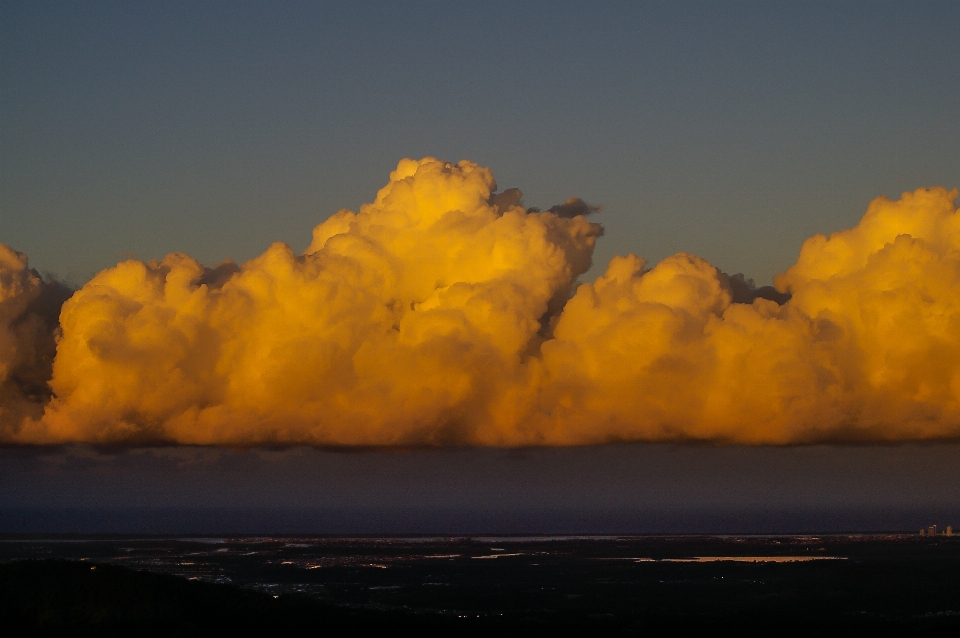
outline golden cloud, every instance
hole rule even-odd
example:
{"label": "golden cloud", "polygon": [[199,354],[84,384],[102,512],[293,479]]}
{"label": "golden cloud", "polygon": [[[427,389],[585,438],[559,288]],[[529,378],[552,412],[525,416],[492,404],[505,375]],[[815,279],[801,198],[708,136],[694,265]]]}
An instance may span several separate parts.
{"label": "golden cloud", "polygon": [[[577,445],[621,441],[703,441],[782,444],[844,440],[885,441],[956,438],[960,433],[960,216],[953,204],[958,192],[935,187],[873,202],[858,227],[805,241],[796,264],[777,278],[783,304],[753,294],[742,304],[744,280],[730,278],[702,259],[679,253],[650,268],[637,256],[616,257],[598,280],[575,287],[577,278],[587,271],[601,227],[585,217],[596,209],[575,198],[547,211],[523,208],[518,190],[498,193],[490,170],[469,162],[451,164],[429,158],[402,161],[374,201],[355,212],[343,210],[314,228],[312,244],[300,256],[281,243],[240,267],[230,262],[208,269],[182,253],[151,262],[127,261],[98,274],[64,304],[44,414],[3,393],[2,440],[8,444],[56,443],[377,446],[450,445]],[[0,253],[0,385],[20,366],[26,344],[53,339],[50,325],[22,335],[23,311],[43,283],[27,269],[25,257],[5,248]]]}

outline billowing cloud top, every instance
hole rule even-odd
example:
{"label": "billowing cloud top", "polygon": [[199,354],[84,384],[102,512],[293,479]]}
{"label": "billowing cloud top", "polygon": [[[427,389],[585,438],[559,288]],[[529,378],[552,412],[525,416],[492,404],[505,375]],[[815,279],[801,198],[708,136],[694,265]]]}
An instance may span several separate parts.
{"label": "billowing cloud top", "polygon": [[[960,216],[953,205],[958,192],[937,188],[874,200],[858,227],[805,242],[796,264],[776,279],[777,290],[756,291],[696,257],[680,253],[650,268],[636,256],[616,257],[599,280],[574,287],[587,268],[601,227],[585,217],[597,209],[575,198],[544,212],[524,208],[516,189],[497,194],[491,171],[466,161],[454,165],[427,158],[401,162],[373,203],[338,213],[313,229],[313,241],[301,256],[279,243],[240,267],[230,262],[208,269],[182,253],[151,262],[127,261],[100,273],[63,304],[59,328],[27,310],[45,286],[18,252],[0,249],[0,440],[9,444],[88,443],[377,446],[406,445],[574,445],[621,441],[691,440],[777,444],[845,440],[885,441],[954,438],[960,436]],[[49,362],[57,329],[56,358]]]}

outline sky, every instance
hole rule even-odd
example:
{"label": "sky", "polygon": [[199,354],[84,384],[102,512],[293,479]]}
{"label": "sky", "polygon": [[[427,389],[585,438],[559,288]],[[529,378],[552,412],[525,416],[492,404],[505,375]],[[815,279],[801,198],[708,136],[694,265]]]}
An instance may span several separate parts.
{"label": "sky", "polygon": [[[165,359],[183,336],[165,324],[123,323],[92,294],[78,294],[64,316],[52,390],[60,401],[22,442],[134,445],[129,449],[4,448],[0,508],[296,507],[470,511],[488,528],[498,504],[513,512],[566,511],[566,530],[589,508],[633,512],[633,526],[655,529],[636,512],[861,507],[874,513],[833,525],[926,525],[925,516],[960,510],[960,478],[936,468],[958,465],[954,350],[959,323],[936,324],[937,317],[957,317],[958,283],[942,273],[953,272],[956,193],[901,199],[918,188],[960,186],[960,12],[956,2],[900,3],[523,3],[286,3],[5,3],[0,4],[0,242],[29,257],[29,266],[75,290],[122,261],[188,254],[189,261],[106,271],[95,281],[115,287],[117,309],[133,298],[164,317],[171,305],[144,292],[160,273],[198,273],[227,259],[241,264],[261,255],[245,284],[223,284],[184,352],[204,354],[208,342],[235,349],[223,396],[208,389],[204,358]],[[276,368],[335,388],[346,375],[328,352],[305,356],[302,342],[274,338],[274,311],[297,317],[301,307],[260,298],[256,282],[298,262],[269,247],[278,241],[314,256],[333,277],[382,304],[409,293],[425,312],[460,308],[456,289],[426,299],[423,283],[466,281],[520,318],[468,333],[493,353],[466,357],[456,348],[429,350],[438,366],[418,363],[435,324],[398,324],[408,351],[364,337],[373,354],[363,369],[362,345],[350,350],[361,383],[349,389],[344,409],[258,367],[266,395],[245,384],[260,353],[247,344],[269,344]],[[382,188],[409,178],[454,198],[520,188],[523,206],[546,210],[575,198],[600,207],[599,215],[525,215],[455,234],[379,234],[403,209],[401,195],[362,212]],[[674,334],[636,309],[654,299],[705,321],[704,338],[664,350],[673,368],[637,367],[632,378],[608,373],[634,365],[616,355],[633,334]],[[675,370],[702,369],[703,351],[734,353],[704,373],[714,379],[737,369],[740,354],[785,365],[745,371],[730,405],[704,389],[712,420],[706,429],[690,415],[656,416],[650,402],[683,405],[689,386],[718,387]],[[358,279],[330,264],[358,256],[370,240],[406,264],[425,248],[449,261],[377,284],[387,262],[363,262]],[[916,263],[937,264],[899,283],[898,306],[875,307],[915,340],[894,353],[899,332],[844,321],[881,298],[894,274]],[[712,266],[768,284],[791,290],[792,301],[730,305]],[[510,273],[463,273],[455,256],[509,239],[517,254]],[[457,393],[443,364],[461,358],[484,379],[482,393],[459,402],[417,393],[418,382]],[[416,447],[345,454],[288,447],[289,465],[277,464],[267,451],[195,446],[336,444]],[[416,177],[399,161],[428,157],[461,165],[462,183]],[[851,270],[824,291],[821,265],[881,232]],[[99,352],[124,352],[129,368],[99,367],[84,348],[86,331],[105,325]],[[325,317],[330,344],[343,337],[334,327],[364,323],[367,300]],[[876,366],[850,373],[845,363],[879,351],[904,374],[884,382]],[[906,210],[923,210],[930,223],[908,229],[927,248],[893,244]],[[19,357],[48,363],[55,345],[18,331]],[[341,423],[377,421],[372,428],[310,435],[303,428],[329,413]],[[352,243],[330,244],[342,217],[320,225],[342,208],[361,212]],[[762,320],[785,331],[781,341],[734,337]],[[542,367],[503,363],[542,338]],[[856,351],[821,344],[836,326],[860,338]],[[45,299],[70,294],[12,268]],[[288,288],[289,300],[334,294],[330,286]],[[152,334],[161,349],[134,348],[116,335]],[[858,227],[822,251],[808,237]],[[322,410],[273,420],[291,405],[321,405]],[[843,397],[823,391],[823,370],[832,370]],[[507,452],[481,446],[586,445]],[[376,369],[387,359],[412,365],[392,376]],[[532,401],[551,414],[542,424],[521,408]],[[726,525],[678,517],[671,528]],[[479,413],[495,426],[457,429]],[[881,195],[895,203],[878,205],[872,223],[861,217]],[[420,451],[424,445],[480,445],[467,449]],[[647,262],[625,260],[608,272],[612,257],[633,253]],[[371,465],[391,468],[381,481],[368,479]],[[612,387],[615,405],[589,403]],[[400,515],[384,515],[374,519],[387,532]],[[789,355],[756,343],[793,343]],[[623,326],[611,336],[590,331],[597,325]],[[813,516],[782,525],[828,525]],[[627,297],[636,302],[630,322],[621,314]],[[462,489],[436,490],[452,474]],[[48,323],[16,323],[48,335]],[[570,400],[590,406],[565,417]],[[706,261],[671,259],[680,250]],[[550,237],[546,253],[530,238]],[[931,297],[942,305],[913,312]],[[621,439],[662,443],[615,445]]]}
{"label": "sky", "polygon": [[400,158],[434,156],[454,163],[465,158],[491,168],[501,188],[519,187],[528,205],[547,208],[573,195],[604,206],[606,237],[597,247],[597,263],[630,251],[655,262],[682,249],[765,284],[792,263],[804,238],[853,225],[872,198],[932,185],[957,186],[960,95],[956,3],[607,3],[601,10],[587,3],[284,3],[11,3],[2,4],[0,231],[4,242],[29,255],[33,267],[79,284],[128,255],[150,260],[178,250],[209,264],[250,259],[276,240],[306,248],[312,227],[335,212],[370,201]]}

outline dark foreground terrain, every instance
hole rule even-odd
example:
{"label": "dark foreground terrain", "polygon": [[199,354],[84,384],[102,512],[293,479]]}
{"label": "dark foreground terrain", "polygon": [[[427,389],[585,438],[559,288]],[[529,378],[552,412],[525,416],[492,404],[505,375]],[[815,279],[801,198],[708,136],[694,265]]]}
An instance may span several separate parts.
{"label": "dark foreground terrain", "polygon": [[960,538],[893,536],[704,537],[330,538],[5,538],[0,545],[0,622],[5,635],[269,636],[458,635],[654,635],[718,634],[808,636],[839,635],[960,635]]}

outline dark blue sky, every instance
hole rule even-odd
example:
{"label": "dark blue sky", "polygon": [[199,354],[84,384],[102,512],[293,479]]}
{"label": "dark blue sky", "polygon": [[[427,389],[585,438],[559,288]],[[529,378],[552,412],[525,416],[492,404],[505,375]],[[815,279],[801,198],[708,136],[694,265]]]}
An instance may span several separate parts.
{"label": "dark blue sky", "polygon": [[104,452],[85,448],[0,450],[0,531],[254,532],[469,532],[794,532],[914,530],[933,523],[943,525],[960,523],[960,446],[939,444],[890,446],[706,447],[663,445],[627,445],[566,449],[333,452],[300,448],[284,450],[242,450],[175,448]]}
{"label": "dark blue sky", "polygon": [[654,261],[682,249],[704,257],[728,272],[741,271],[763,283],[792,263],[806,236],[854,225],[872,197],[938,184],[950,187],[960,184],[960,52],[957,41],[960,8],[956,2],[738,3],[397,3],[3,3],[0,16],[0,240],[28,254],[36,267],[79,283],[130,254],[146,259],[181,250],[207,263],[251,258],[277,239],[303,250],[313,226],[337,210],[371,200],[401,156],[467,159],[492,167],[501,187],[521,187],[529,205],[547,207],[573,195],[604,204],[607,234],[598,247],[595,272],[615,253],[633,252]]}
{"label": "dark blue sky", "polygon": [[[279,239],[302,251],[314,226],[338,209],[370,201],[401,157],[431,155],[452,161],[467,158],[492,168],[501,188],[520,187],[530,206],[547,207],[574,195],[602,205],[606,235],[598,245],[592,277],[616,253],[632,252],[655,261],[682,249],[704,257],[728,272],[743,272],[763,283],[792,263],[805,237],[854,225],[872,198],[930,185],[960,186],[960,2],[500,3],[0,2],[0,241],[28,254],[34,267],[80,285],[94,273],[132,255],[146,260],[179,250],[208,263],[251,258]],[[0,450],[0,508],[129,507],[416,507],[519,511],[682,508],[891,509],[888,526],[928,525],[927,515],[960,511],[960,447],[683,448],[643,445],[592,449],[339,454],[311,451],[146,450],[104,455],[86,450]],[[879,514],[868,525],[887,525]]]}

